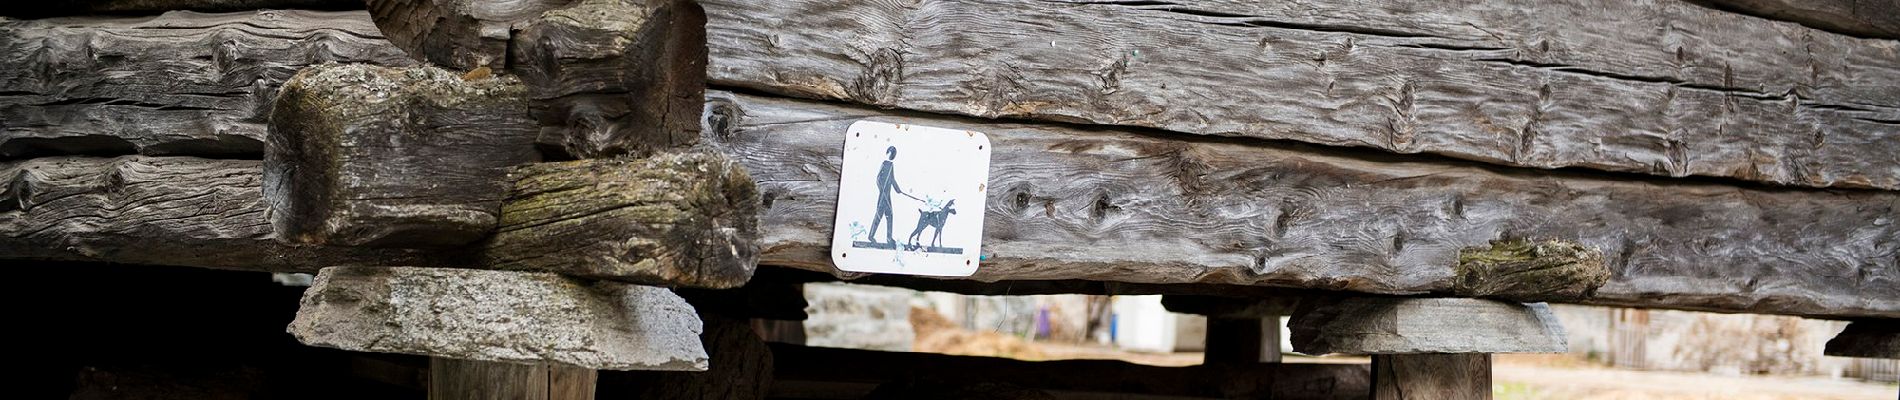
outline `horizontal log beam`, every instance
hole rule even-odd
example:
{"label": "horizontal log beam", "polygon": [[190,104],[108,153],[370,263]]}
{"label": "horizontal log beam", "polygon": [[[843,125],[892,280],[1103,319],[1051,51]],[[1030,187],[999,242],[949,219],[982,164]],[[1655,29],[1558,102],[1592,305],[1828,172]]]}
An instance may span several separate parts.
{"label": "horizontal log beam", "polygon": [[1872,38],[1900,39],[1900,0],[1687,0],[1691,3],[1703,5],[1716,9],[1746,14],[1774,20],[1793,22],[1815,28],[1848,35]]}
{"label": "horizontal log beam", "polygon": [[0,163],[0,258],[106,262],[207,267],[229,269],[312,272],[330,265],[371,264],[435,265],[455,262],[459,255],[413,250],[373,249],[284,244],[274,239],[262,194],[262,162],[249,160],[218,160],[184,157],[129,156],[114,158],[57,157]]}
{"label": "horizontal log beam", "polygon": [[1490,248],[1499,239],[1538,238],[1570,242],[1602,251],[1611,276],[1593,295],[1564,302],[1827,317],[1900,315],[1900,262],[1895,253],[1900,227],[1894,220],[1900,192],[1783,190],[1559,172],[1503,170],[1467,163],[1443,163],[1306,146],[1187,138],[1109,129],[1080,129],[1045,124],[1007,124],[717,92],[709,93],[707,144],[739,159],[758,182],[766,208],[761,215],[765,246],[762,262],[854,277],[831,266],[829,250],[842,139],[848,125],[858,120],[880,120],[986,132],[994,146],[982,266],[971,279],[983,281],[1032,280],[1088,280],[1151,283],[1213,283],[1398,294],[1455,294],[1463,250]]}
{"label": "horizontal log beam", "polygon": [[[766,206],[761,218],[765,262],[856,278],[831,268],[827,251],[837,176],[835,160],[845,127],[858,119],[879,119],[986,131],[996,148],[985,248],[990,256],[968,287],[983,281],[1088,280],[1150,284],[1250,285],[1404,294],[1451,292],[1460,250],[1507,236],[1557,238],[1601,249],[1612,276],[1593,296],[1566,302],[1838,318],[1900,318],[1893,240],[1900,235],[1892,217],[1899,195],[1884,192],[1771,190],[1698,183],[1646,181],[1563,172],[1542,174],[1342,152],[1320,148],[1208,140],[1181,141],[1145,133],[1031,124],[1000,124],[715,92],[707,113],[706,145],[730,155],[751,171]],[[255,161],[149,157],[51,158],[4,163],[7,209],[0,212],[0,247],[8,257],[303,271],[330,265],[441,263],[453,257],[423,257],[413,252],[290,246],[272,243],[261,197],[261,164]]]}
{"label": "horizontal log beam", "polygon": [[357,63],[398,66],[414,63],[399,50],[382,39],[365,12],[253,11],[221,14],[174,12],[154,17],[80,17],[33,20],[0,20],[0,65],[10,66],[0,69],[0,159],[67,154],[112,155],[131,154],[261,158],[265,133],[264,123],[279,87],[303,67],[326,62]]}
{"label": "horizontal log beam", "polygon": [[226,12],[265,9],[348,10],[361,9],[364,5],[362,0],[63,0],[56,1],[15,4],[0,10],[0,16],[35,18],[59,16],[110,14],[154,14],[178,10],[188,10],[204,12]]}
{"label": "horizontal log beam", "polygon": [[1156,2],[1001,0],[932,3],[927,6],[869,1],[788,1],[706,0],[713,84],[938,113],[1146,127],[1201,134],[1291,140],[1329,145],[1369,147],[1397,153],[1430,153],[1503,165],[1543,168],[1574,167],[1669,176],[1705,176],[1803,186],[1900,188],[1900,128],[1900,58],[1893,41],[1854,38],[1682,3],[1496,0],[1481,7],[1371,0],[1277,8],[1250,1]]}

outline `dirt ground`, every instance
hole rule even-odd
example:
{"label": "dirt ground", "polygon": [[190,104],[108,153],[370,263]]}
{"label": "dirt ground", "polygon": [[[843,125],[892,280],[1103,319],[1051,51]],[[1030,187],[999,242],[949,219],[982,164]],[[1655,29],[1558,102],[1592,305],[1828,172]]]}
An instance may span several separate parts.
{"label": "dirt ground", "polygon": [[[1564,355],[1498,355],[1494,360],[1493,374],[1495,399],[1500,400],[1881,400],[1900,398],[1900,386],[1815,376],[1729,376],[1706,373],[1623,370],[1599,366]],[[1029,360],[1089,359],[1119,359],[1142,364],[1165,366],[1198,365],[1202,358],[1202,353],[1149,353],[1125,351],[1101,345],[1033,342],[1022,338],[988,331],[976,332],[961,329],[944,317],[926,309],[912,308],[911,321],[916,333],[915,351],[963,355],[1008,357]],[[1291,363],[1366,363],[1365,357],[1312,357],[1288,354],[1283,361]]]}

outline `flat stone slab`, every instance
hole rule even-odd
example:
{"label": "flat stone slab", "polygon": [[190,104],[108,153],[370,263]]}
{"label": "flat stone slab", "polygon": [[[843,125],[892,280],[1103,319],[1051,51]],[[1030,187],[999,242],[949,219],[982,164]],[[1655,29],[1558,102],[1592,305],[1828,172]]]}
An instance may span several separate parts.
{"label": "flat stone slab", "polygon": [[1305,301],[1289,320],[1292,344],[1295,351],[1307,354],[1534,353],[1559,353],[1567,351],[1567,344],[1560,323],[1544,303],[1525,304],[1494,300],[1459,298],[1362,298],[1319,298]]}
{"label": "flat stone slab", "polygon": [[690,305],[667,289],[605,281],[588,281],[549,273],[413,267],[332,267],[322,269],[305,293],[298,314],[287,330],[303,344],[354,351],[400,353],[485,361],[564,364],[592,369],[706,371],[710,360],[699,339],[703,326]]}

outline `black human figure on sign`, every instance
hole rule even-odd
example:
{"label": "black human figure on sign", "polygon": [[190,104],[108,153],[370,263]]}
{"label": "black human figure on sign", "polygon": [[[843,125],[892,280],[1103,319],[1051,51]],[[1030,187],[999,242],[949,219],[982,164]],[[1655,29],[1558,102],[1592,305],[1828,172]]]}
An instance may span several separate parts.
{"label": "black human figure on sign", "polygon": [[887,160],[883,162],[877,179],[879,197],[875,216],[867,234],[867,241],[875,243],[875,233],[880,221],[884,221],[886,230],[887,242],[894,246],[895,242],[893,231],[894,219],[890,193],[894,191],[901,194],[905,194],[895,180],[894,170],[895,146],[887,147]]}

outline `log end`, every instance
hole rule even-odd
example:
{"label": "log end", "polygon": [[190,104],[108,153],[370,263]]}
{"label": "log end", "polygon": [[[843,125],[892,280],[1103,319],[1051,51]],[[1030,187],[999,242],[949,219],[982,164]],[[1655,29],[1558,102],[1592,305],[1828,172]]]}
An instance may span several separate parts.
{"label": "log end", "polygon": [[531,165],[516,169],[516,190],[502,209],[502,227],[486,249],[491,266],[503,269],[538,270],[653,285],[733,289],[748,281],[757,264],[761,239],[757,216],[760,207],[757,189],[748,172],[731,160],[717,153],[698,152],[690,153],[665,153],[646,158],[595,159]]}
{"label": "log end", "polygon": [[283,86],[273,105],[267,133],[264,192],[278,238],[297,243],[385,247],[432,247],[461,245],[479,240],[495,227],[508,167],[539,159],[532,143],[535,127],[525,112],[524,87],[511,77],[466,80],[459,74],[432,67],[391,68],[363,65],[324,64],[302,70]]}
{"label": "log end", "polygon": [[1468,248],[1460,250],[1453,291],[1457,296],[1500,298],[1526,302],[1572,299],[1588,297],[1609,280],[1611,274],[1601,250],[1574,242],[1558,240],[1502,240],[1492,242],[1490,246]]}

